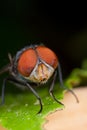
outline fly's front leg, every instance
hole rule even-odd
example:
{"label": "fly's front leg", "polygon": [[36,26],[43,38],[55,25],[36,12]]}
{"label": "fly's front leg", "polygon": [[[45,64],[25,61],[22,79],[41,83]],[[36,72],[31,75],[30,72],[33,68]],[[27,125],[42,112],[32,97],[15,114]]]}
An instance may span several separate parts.
{"label": "fly's front leg", "polygon": [[3,82],[1,95],[1,101],[0,105],[3,105],[5,101],[5,95],[4,97],[5,92],[6,82],[7,82],[9,78],[8,77],[4,79]]}
{"label": "fly's front leg", "polygon": [[64,105],[64,104],[57,100],[53,92],[53,89],[54,87],[57,74],[57,71],[55,71],[53,78],[53,80],[49,90],[49,92],[52,98],[58,103],[62,105]]}
{"label": "fly's front leg", "polygon": [[79,101],[77,95],[70,89],[65,86],[64,85],[62,75],[60,64],[59,63],[58,68],[59,80],[62,88],[70,92],[71,92],[71,93],[75,98],[78,103]]}

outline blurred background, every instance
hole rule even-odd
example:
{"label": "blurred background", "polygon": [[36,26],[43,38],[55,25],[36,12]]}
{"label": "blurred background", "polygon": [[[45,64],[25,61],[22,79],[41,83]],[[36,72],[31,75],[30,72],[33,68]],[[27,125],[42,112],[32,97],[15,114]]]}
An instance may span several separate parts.
{"label": "blurred background", "polygon": [[1,1],[0,4],[0,68],[9,62],[7,54],[9,52],[13,54],[11,55],[15,55],[17,51],[26,46],[27,45],[38,43],[43,43],[50,48],[56,53],[59,58],[62,68],[64,77],[66,77],[71,71],[74,67],[80,67],[83,60],[87,58],[87,25],[86,16],[84,15],[85,9],[85,7],[83,11],[82,7],[76,6],[78,5],[74,6],[72,5],[76,3],[58,3],[58,1],[50,1],[24,0],[16,0],[18,1],[13,0],[10,0],[6,1]]}

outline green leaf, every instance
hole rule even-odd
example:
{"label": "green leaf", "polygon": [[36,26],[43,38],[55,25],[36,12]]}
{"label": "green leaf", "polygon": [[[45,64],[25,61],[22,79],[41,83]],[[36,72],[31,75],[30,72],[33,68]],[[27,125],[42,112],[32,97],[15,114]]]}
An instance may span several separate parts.
{"label": "green leaf", "polygon": [[[35,114],[39,111],[40,107],[38,101],[34,95],[29,91],[13,93],[6,93],[5,96],[5,103],[4,105],[0,107],[0,123],[1,125],[9,130],[41,130],[44,121],[44,117],[49,113],[57,109],[63,108],[63,106],[62,106],[53,100],[50,96],[48,92],[48,87],[46,84],[46,86],[38,88],[37,91],[41,98],[43,103],[43,109],[42,113],[38,114]],[[63,90],[58,87],[58,83],[57,85],[56,83],[54,93],[58,100],[62,99],[63,97]],[[11,88],[11,85],[10,86]]]}

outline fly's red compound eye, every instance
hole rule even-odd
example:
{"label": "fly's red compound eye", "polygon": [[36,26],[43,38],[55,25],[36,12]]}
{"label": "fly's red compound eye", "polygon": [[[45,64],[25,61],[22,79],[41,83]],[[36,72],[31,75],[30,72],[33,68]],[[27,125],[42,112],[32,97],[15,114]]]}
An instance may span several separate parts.
{"label": "fly's red compound eye", "polygon": [[29,48],[29,49],[23,52],[23,54],[21,54],[21,55],[18,62],[18,71],[24,76],[28,77],[34,68],[37,62],[37,57],[35,52],[36,51],[31,48]]}
{"label": "fly's red compound eye", "polygon": [[48,48],[44,46],[38,46],[36,49],[40,58],[44,61],[55,69],[57,68],[58,64],[58,59],[56,55],[53,51]]}

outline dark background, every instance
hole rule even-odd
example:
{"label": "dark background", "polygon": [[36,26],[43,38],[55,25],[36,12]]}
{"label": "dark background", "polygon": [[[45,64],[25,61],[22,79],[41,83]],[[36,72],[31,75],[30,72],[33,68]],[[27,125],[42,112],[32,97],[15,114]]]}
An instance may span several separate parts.
{"label": "dark background", "polygon": [[7,53],[9,52],[13,55],[15,55],[17,51],[24,47],[24,46],[41,42],[43,43],[50,48],[55,51],[55,52],[59,58],[63,71],[64,76],[67,76],[71,71],[74,67],[80,67],[82,62],[86,57],[87,59],[87,24],[85,12],[86,12],[85,7],[79,6],[78,4],[74,3],[60,3],[57,1],[47,1],[23,0],[25,1],[17,0],[18,1],[13,0],[9,0],[7,1],[2,1],[0,4],[0,68],[4,65],[8,63]]}

